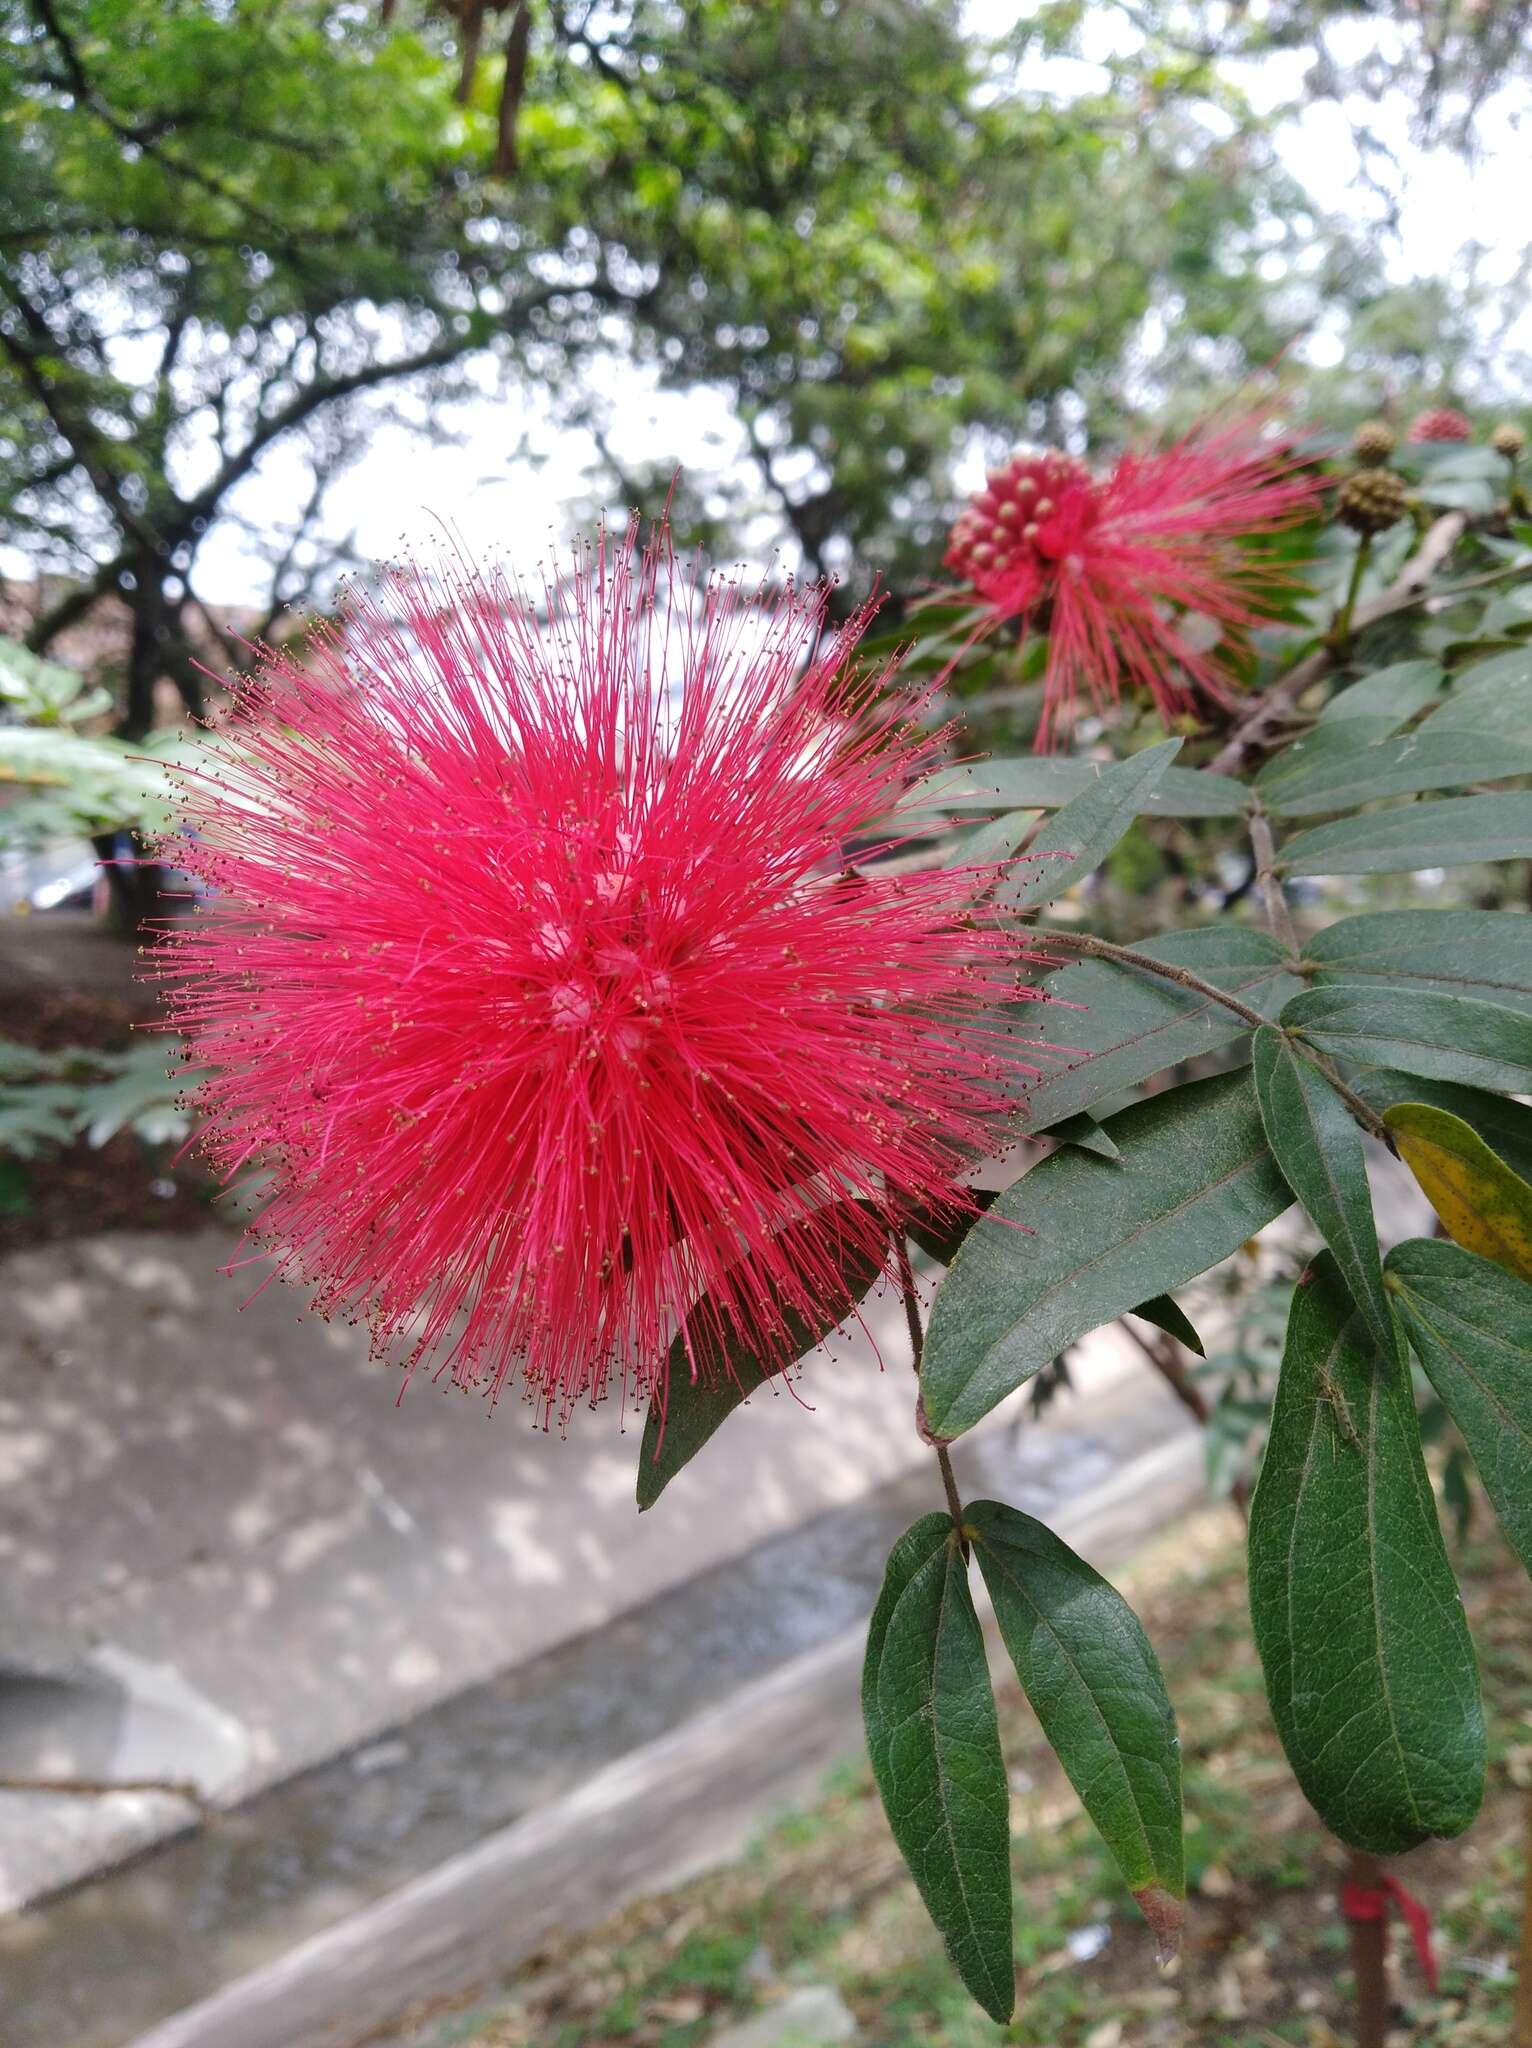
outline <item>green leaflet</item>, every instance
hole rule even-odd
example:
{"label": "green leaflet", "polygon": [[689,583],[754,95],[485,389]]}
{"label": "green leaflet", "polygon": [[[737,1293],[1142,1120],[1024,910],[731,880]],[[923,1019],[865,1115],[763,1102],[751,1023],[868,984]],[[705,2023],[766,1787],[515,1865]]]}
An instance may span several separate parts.
{"label": "green leaflet", "polygon": [[[940,770],[910,793],[910,806],[950,811],[1061,807],[1100,779],[1108,764],[1055,755],[987,759],[980,767]],[[1151,815],[1191,817],[1234,817],[1242,815],[1247,801],[1243,786],[1229,777],[1171,767],[1163,773],[1156,788],[1145,793],[1141,808]]]}
{"label": "green leaflet", "polygon": [[1341,819],[1295,835],[1279,850],[1276,866],[1281,873],[1296,876],[1411,871],[1432,867],[1450,867],[1532,855],[1532,793],[1519,792],[1442,799]]}
{"label": "green leaflet", "polygon": [[1455,908],[1374,912],[1339,920],[1304,943],[1304,959],[1318,987],[1339,984],[1424,988],[1532,1011],[1532,915]]}
{"label": "green leaflet", "polygon": [[948,869],[987,865],[1005,860],[1013,856],[1041,815],[1037,809],[1013,811],[968,829],[961,834],[941,864]]}
{"label": "green leaflet", "polygon": [[957,1530],[948,1515],[928,1514],[894,1545],[870,1626],[862,1683],[862,1706],[872,1767],[892,1832],[956,1968],[981,2007],[998,2022],[1009,2018],[1014,2002],[1008,1788],[985,1650]]}
{"label": "green leaflet", "polygon": [[1369,1343],[1331,1258],[1322,1255],[1295,1291],[1267,1450],[1251,1507],[1249,1541],[1251,1615],[1275,1723],[1296,1777],[1324,1822],[1347,1844],[1379,1854],[1394,1854],[1435,1835],[1460,1834],[1479,1809],[1487,1763],[1477,1663],[1443,1543],[1423,1458],[1408,1371],[1399,1352],[1379,1353]]}
{"label": "green leaflet", "polygon": [[966,1507],[964,1518],[1008,1653],[1045,1734],[1156,1934],[1163,1960],[1178,1947],[1184,1891],[1180,1754],[1174,1714],[1157,1660],[1138,1620],[1120,1594],[1043,1524],[999,1502],[981,1501]]}
{"label": "green leaflet", "polygon": [[1422,733],[1461,733],[1523,746],[1532,727],[1532,652],[1519,650],[1481,661],[1457,675],[1443,702],[1422,725]]}
{"label": "green leaflet", "polygon": [[1362,1066],[1386,1067],[1507,1094],[1532,1090],[1532,1017],[1506,1006],[1425,990],[1332,987],[1311,990],[1287,1003],[1280,1015],[1280,1025],[1332,1056]]}
{"label": "green leaflet", "polygon": [[1083,1334],[1219,1263],[1289,1204],[1291,1198],[1268,1148],[1249,1074],[1236,1071],[1165,1092],[1109,1118],[1105,1128],[1123,1154],[1116,1164],[1071,1149],[1047,1157],[1000,1197],[981,1226],[967,1236],[938,1292],[927,1333],[922,1382],[924,1413],[933,1432],[956,1437]]}
{"label": "green leaflet", "polygon": [[1434,1388],[1462,1434],[1506,1535],[1532,1573],[1532,1285],[1456,1244],[1427,1239],[1404,1243],[1391,1251],[1386,1266],[1393,1298],[1414,1350]]}
{"label": "green leaflet", "polygon": [[1176,1339],[1200,1357],[1206,1357],[1204,1346],[1196,1329],[1171,1295],[1163,1293],[1140,1304],[1128,1312],[1151,1323]]}
{"label": "green leaflet", "polygon": [[1383,1283],[1382,1267],[1361,1137],[1349,1111],[1324,1076],[1278,1031],[1267,1025],[1254,1035],[1253,1072],[1264,1128],[1283,1175],[1332,1251],[1349,1289],[1377,1344],[1390,1349],[1396,1341]]}
{"label": "green leaflet", "polygon": [[1104,769],[1037,834],[1030,856],[1007,874],[994,894],[997,906],[1018,911],[1055,898],[1099,866],[1150,801],[1182,743],[1171,738]]}
{"label": "green leaflet", "polygon": [[[1532,773],[1532,745],[1503,736],[1456,729],[1437,730],[1437,713],[1416,731],[1347,748],[1327,739],[1308,755],[1301,753],[1302,741],[1278,758],[1286,773],[1258,783],[1265,806],[1276,815],[1298,817],[1352,809],[1363,803],[1391,796],[1445,789]],[[1331,730],[1345,734],[1345,724]]]}
{"label": "green leaflet", "polygon": [[[677,1472],[695,1457],[726,1420],[769,1377],[808,1352],[846,1319],[880,1274],[884,1261],[867,1253],[855,1240],[847,1240],[839,1252],[840,1280],[816,1316],[807,1317],[791,1305],[779,1304],[784,1329],[759,1342],[738,1332],[707,1295],[695,1306],[670,1346],[666,1409],[651,1401],[640,1448],[636,1491],[640,1510],[651,1507]],[[836,1231],[835,1204],[781,1233],[785,1239],[800,1235],[821,1251],[829,1235]]]}
{"label": "green leaflet", "polygon": [[[1035,1038],[1046,1036],[1078,1057],[1069,1065],[1051,1069],[1025,1093],[1025,1109],[1032,1128],[1045,1131],[1066,1117],[1124,1093],[1166,1068],[1217,1049],[1244,1035],[1250,1028],[1222,1005],[1146,971],[1103,960],[1082,960],[1051,975],[1044,985],[1053,1003],[1032,1008],[1022,1022]],[[1261,931],[1243,926],[1175,932],[1142,942],[1136,949],[1190,971],[1272,1016],[1304,986],[1288,968],[1283,948]]]}
{"label": "green leaflet", "polygon": [[1320,713],[1319,724],[1324,728],[1357,720],[1377,722],[1380,737],[1406,723],[1440,693],[1445,680],[1444,671],[1436,661],[1419,659],[1400,662],[1376,671],[1337,693]]}

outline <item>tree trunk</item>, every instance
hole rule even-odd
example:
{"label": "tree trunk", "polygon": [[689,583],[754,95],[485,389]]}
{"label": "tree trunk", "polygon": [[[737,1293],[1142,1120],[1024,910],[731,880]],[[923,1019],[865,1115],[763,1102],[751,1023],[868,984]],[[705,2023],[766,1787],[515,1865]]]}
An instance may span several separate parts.
{"label": "tree trunk", "polygon": [[498,141],[493,170],[496,175],[509,175],[516,169],[518,161],[517,127],[520,107],[525,89],[529,54],[531,19],[530,0],[519,0],[510,27],[506,46],[505,69],[498,114]]}
{"label": "tree trunk", "polygon": [[123,708],[118,727],[119,737],[142,740],[154,725],[155,684],[165,671],[164,647],[167,625],[166,599],[158,563],[141,559],[133,565],[135,584],[130,596],[132,623]]}

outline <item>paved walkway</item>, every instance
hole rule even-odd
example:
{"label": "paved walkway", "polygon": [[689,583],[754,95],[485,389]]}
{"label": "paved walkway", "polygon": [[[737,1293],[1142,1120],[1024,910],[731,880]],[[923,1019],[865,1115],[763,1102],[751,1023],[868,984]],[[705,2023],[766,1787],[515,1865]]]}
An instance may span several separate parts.
{"label": "paved walkway", "polygon": [[[478,1400],[417,1382],[397,1408],[393,1373],[369,1360],[360,1333],[295,1316],[296,1298],[273,1287],[241,1312],[245,1287],[216,1273],[232,1240],[215,1231],[192,1239],[123,1234],[12,1255],[0,1275],[0,1775],[194,1777],[222,1804],[359,1743],[490,1674],[531,1659],[823,1510],[854,1501],[929,1456],[914,1438],[905,1333],[896,1299],[874,1297],[860,1331],[814,1363],[800,1402],[763,1391],[643,1517],[633,1507],[638,1427],[620,1433],[617,1408],[577,1416],[566,1441],[535,1428],[514,1398],[489,1417]],[[0,1792],[0,1911],[185,1824],[184,1803],[154,1792],[95,1799]],[[1130,1346],[1109,1332],[1083,1363],[1088,1386],[1136,1369]]]}

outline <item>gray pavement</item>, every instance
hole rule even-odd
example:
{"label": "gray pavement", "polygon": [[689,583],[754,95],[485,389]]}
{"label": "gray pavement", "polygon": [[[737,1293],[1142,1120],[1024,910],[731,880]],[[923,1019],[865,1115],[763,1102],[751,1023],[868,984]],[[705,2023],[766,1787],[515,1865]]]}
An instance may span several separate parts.
{"label": "gray pavement", "polygon": [[[249,1282],[218,1277],[233,1240],[215,1232],[185,1239],[123,1234],[12,1255],[0,1272],[0,1666],[9,1669],[0,1724],[0,1776],[196,1777],[205,1796],[225,1805],[370,1738],[472,1684],[534,1658],[816,1515],[859,1499],[929,1457],[913,1434],[906,1342],[897,1302],[874,1296],[858,1329],[812,1363],[799,1400],[762,1391],[645,1516],[633,1506],[638,1427],[619,1433],[617,1408],[577,1416],[566,1441],[533,1427],[515,1399],[490,1416],[479,1401],[417,1381],[397,1407],[393,1371],[369,1360],[361,1333],[297,1316],[296,1298],[272,1287],[241,1311]],[[0,1911],[16,1907],[187,1823],[187,1804],[168,1794],[135,1791],[98,1799],[0,1791]],[[1136,1369],[1131,1349],[1109,1332],[1081,1363],[1087,1388]]]}

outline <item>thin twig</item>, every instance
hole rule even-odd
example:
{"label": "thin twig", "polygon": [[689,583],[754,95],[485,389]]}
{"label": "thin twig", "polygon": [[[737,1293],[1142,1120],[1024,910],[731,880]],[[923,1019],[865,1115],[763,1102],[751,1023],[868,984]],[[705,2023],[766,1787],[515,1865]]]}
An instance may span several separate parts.
{"label": "thin twig", "polygon": [[1390,1129],[1372,1106],[1344,1081],[1332,1057],[1306,1040],[1302,1040],[1304,1056],[1321,1071],[1329,1084],[1342,1099],[1355,1121],[1370,1135],[1397,1157],[1397,1145]]}
{"label": "thin twig", "polygon": [[1372,553],[1372,536],[1370,532],[1361,534],[1355,551],[1345,596],[1326,637],[1327,643],[1339,660],[1349,652],[1353,634],[1353,620],[1361,584]]}
{"label": "thin twig", "polygon": [[44,1777],[0,1776],[0,1792],[55,1794],[80,1797],[100,1797],[120,1793],[157,1793],[175,1797],[191,1805],[205,1818],[211,1818],[216,1811],[195,1783],[189,1780],[148,1778],[118,1779],[98,1779],[86,1777]]}
{"label": "thin twig", "polygon": [[[1047,931],[1047,945],[1109,960],[1162,977],[1225,1007],[1253,1029],[1282,1027],[1227,992],[1187,970],[1135,949],[1118,946],[1089,934]],[[1397,1149],[1391,1132],[1375,1110],[1342,1079],[1332,1060],[1322,1050],[1304,1041],[1304,1055],[1318,1068],[1345,1103],[1353,1118],[1372,1136],[1394,1153]]]}
{"label": "thin twig", "polygon": [[1136,949],[1119,946],[1090,934],[1058,931],[1050,928],[1038,938],[1046,947],[1078,952],[1140,970],[1170,981],[1226,1008],[1253,1028],[1259,1028],[1270,1020],[1234,996],[1181,966],[1160,960]]}
{"label": "thin twig", "polygon": [[[1152,1340],[1136,1327],[1130,1318],[1119,1318],[1122,1327],[1139,1348],[1176,1397],[1203,1429],[1207,1429],[1212,1417],[1212,1409],[1205,1395],[1187,1370],[1181,1358],[1179,1341],[1168,1335]],[[1241,1515],[1246,1515],[1248,1506],[1248,1488],[1243,1476],[1236,1476],[1230,1493]]]}
{"label": "thin twig", "polygon": [[[890,1231],[912,1353],[912,1366],[918,1381],[923,1361],[923,1330],[912,1268],[903,1232],[896,1226]],[[932,1440],[942,1480],[949,1512],[955,1524],[961,1529],[963,1518],[962,1504],[949,1454],[945,1444]]]}
{"label": "thin twig", "polygon": [[[1388,2027],[1390,2004],[1387,1969],[1387,1926],[1381,1915],[1373,1919],[1347,1919],[1347,1931],[1355,1983],[1356,2048],[1384,2048]],[[1352,1849],[1345,1878],[1348,1884],[1370,1893],[1379,1890],[1383,1872],[1375,1855]]]}
{"label": "thin twig", "polygon": [[1205,1427],[1210,1419],[1211,1411],[1205,1396],[1185,1369],[1179,1357],[1148,1338],[1127,1319],[1121,1318],[1121,1325],[1181,1403],[1201,1426]]}
{"label": "thin twig", "polygon": [[896,1265],[912,1353],[912,1368],[918,1380],[923,1360],[923,1331],[911,1262],[903,1233],[896,1226],[891,1233]]}
{"label": "thin twig", "polygon": [[[1272,738],[1304,693],[1340,665],[1340,656],[1332,645],[1321,644],[1258,697],[1249,713],[1207,765],[1209,772],[1234,775],[1252,766],[1266,753]],[[1430,596],[1427,586],[1468,528],[1467,516],[1460,512],[1448,512],[1432,524],[1419,549],[1388,588],[1367,603],[1357,606],[1351,623],[1354,634]],[[1438,593],[1448,597],[1516,572],[1509,565]]]}

